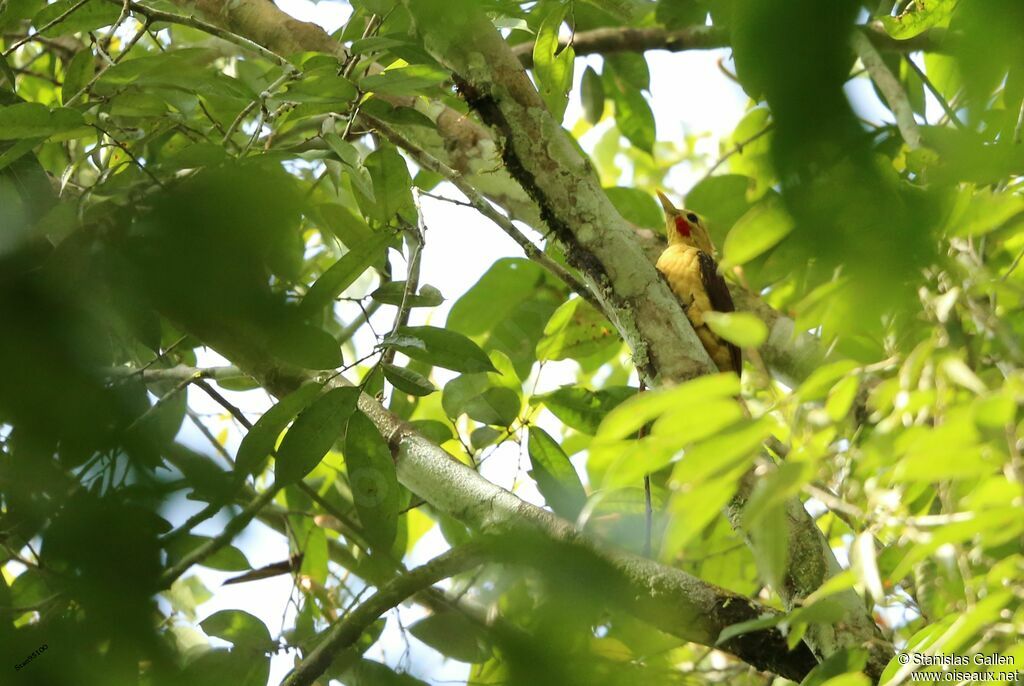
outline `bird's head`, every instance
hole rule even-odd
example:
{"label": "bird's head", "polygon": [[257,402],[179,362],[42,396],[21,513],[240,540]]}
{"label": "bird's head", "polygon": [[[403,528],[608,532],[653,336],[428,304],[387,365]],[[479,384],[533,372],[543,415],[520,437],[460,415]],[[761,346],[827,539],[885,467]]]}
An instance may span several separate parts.
{"label": "bird's head", "polygon": [[692,211],[676,208],[662,192],[658,191],[657,195],[666,213],[666,233],[669,245],[678,244],[692,246],[708,254],[713,256],[715,252],[708,232],[701,217]]}

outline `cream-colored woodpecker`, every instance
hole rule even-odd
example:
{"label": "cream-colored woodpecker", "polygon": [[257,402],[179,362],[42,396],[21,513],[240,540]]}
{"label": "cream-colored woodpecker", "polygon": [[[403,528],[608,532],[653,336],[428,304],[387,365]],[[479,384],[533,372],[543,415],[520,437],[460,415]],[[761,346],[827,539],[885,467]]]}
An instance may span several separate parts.
{"label": "cream-colored woodpecker", "polygon": [[659,258],[656,266],[665,276],[673,291],[680,300],[694,329],[710,357],[721,371],[734,371],[738,376],[741,372],[741,357],[739,348],[714,334],[704,321],[704,314],[710,311],[723,312],[735,311],[735,307],[726,283],[719,271],[713,244],[701,218],[694,212],[674,207],[668,198],[659,191],[658,196],[666,214],[666,230],[668,245]]}

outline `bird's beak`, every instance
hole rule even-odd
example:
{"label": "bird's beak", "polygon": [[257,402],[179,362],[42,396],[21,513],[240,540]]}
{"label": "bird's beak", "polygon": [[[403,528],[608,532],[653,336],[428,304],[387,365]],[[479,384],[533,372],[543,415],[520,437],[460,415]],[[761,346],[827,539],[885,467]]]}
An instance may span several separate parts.
{"label": "bird's beak", "polygon": [[679,213],[678,212],[677,208],[675,208],[669,199],[660,191],[656,191],[659,200],[666,213],[671,214]]}

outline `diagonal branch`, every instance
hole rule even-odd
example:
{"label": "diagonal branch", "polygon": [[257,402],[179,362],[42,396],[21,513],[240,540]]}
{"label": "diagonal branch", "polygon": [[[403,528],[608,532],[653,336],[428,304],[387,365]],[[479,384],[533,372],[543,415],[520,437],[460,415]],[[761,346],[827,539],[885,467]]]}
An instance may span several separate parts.
{"label": "diagonal branch", "polygon": [[338,653],[354,644],[368,627],[383,614],[412,596],[447,578],[468,570],[484,561],[484,546],[471,543],[448,551],[429,562],[394,579],[328,629],[320,643],[302,660],[291,674],[282,682],[282,686],[310,686],[326,671]]}

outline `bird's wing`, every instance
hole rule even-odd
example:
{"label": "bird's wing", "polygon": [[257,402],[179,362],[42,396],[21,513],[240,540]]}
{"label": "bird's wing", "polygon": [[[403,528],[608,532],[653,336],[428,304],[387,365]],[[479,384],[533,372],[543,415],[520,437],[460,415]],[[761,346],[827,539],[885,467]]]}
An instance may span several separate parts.
{"label": "bird's wing", "polygon": [[[712,310],[719,312],[735,312],[735,306],[725,280],[718,271],[718,266],[714,258],[702,251],[698,253],[699,258],[700,272],[702,284],[711,304]],[[731,343],[727,343],[734,370],[738,375],[741,371],[741,354],[739,348]]]}

